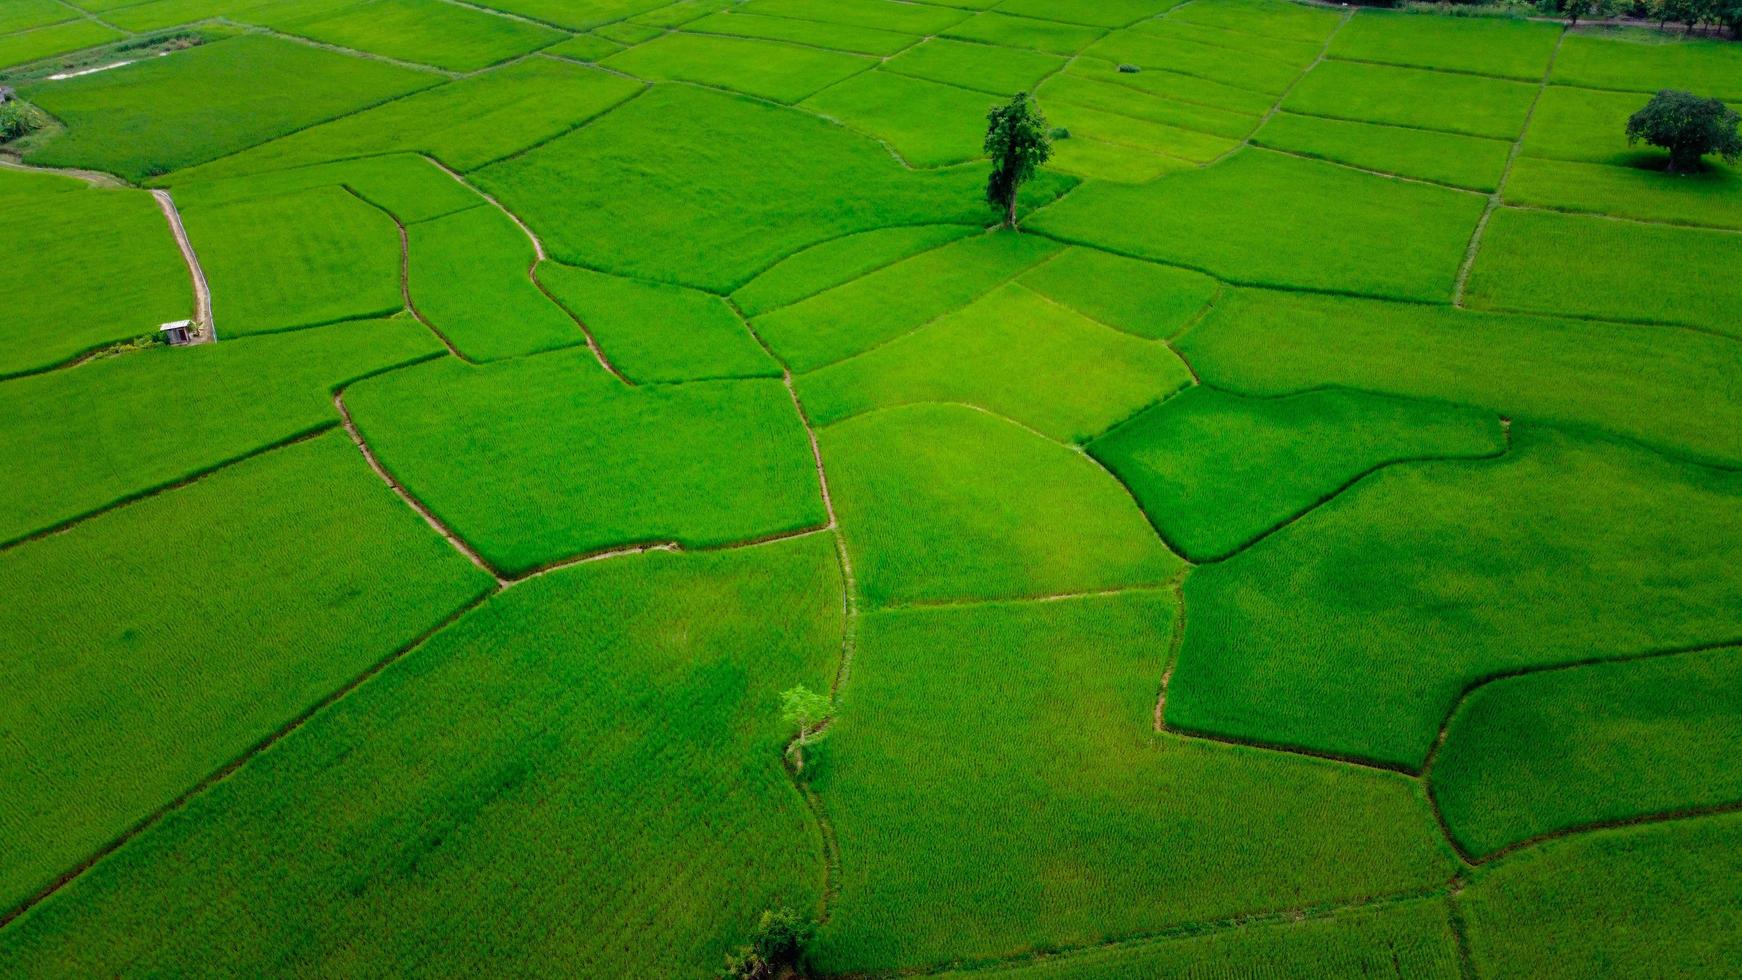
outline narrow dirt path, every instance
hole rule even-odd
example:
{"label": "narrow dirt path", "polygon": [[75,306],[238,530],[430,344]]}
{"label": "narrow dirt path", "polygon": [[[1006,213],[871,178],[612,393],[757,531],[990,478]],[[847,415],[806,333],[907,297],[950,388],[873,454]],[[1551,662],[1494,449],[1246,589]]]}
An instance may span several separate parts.
{"label": "narrow dirt path", "polygon": [[196,328],[195,343],[217,342],[218,337],[213,318],[210,289],[197,255],[187,235],[179,212],[169,191],[160,189],[150,191],[163,213],[189,271],[195,299],[194,321]]}
{"label": "narrow dirt path", "polygon": [[107,188],[127,188],[133,186],[118,176],[106,172],[86,169],[45,167],[27,164],[14,154],[8,153],[0,153],[0,169],[55,175],[83,181],[96,187]]}

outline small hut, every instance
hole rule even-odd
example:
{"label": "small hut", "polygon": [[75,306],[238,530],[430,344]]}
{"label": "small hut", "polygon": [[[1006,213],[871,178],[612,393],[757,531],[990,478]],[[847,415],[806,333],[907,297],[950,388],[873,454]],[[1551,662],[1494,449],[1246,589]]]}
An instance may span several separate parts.
{"label": "small hut", "polygon": [[190,320],[180,320],[160,324],[160,332],[164,339],[172,346],[178,346],[190,343],[191,339],[191,329],[194,323]]}

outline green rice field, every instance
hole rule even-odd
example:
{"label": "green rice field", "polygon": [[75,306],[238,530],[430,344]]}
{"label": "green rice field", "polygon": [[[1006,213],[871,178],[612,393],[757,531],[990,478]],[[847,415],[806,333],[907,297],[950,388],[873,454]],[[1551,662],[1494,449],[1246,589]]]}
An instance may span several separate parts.
{"label": "green rice field", "polygon": [[[1309,0],[0,0],[0,545],[0,978],[532,976],[720,980],[1415,980],[1742,977],[1742,159],[1715,153],[1674,174],[1665,148],[1627,139],[1628,119],[1666,88],[1742,105],[1742,41],[1712,13],[1690,29],[1673,3],[1621,0],[1569,22],[1567,0],[1353,6]],[[1050,151],[1003,203],[987,112],[1027,93]]]}

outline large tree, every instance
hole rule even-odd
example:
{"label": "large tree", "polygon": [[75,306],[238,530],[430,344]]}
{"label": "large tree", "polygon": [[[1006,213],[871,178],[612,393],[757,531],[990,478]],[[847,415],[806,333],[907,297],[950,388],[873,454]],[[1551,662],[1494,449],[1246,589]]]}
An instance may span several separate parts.
{"label": "large tree", "polygon": [[993,167],[987,186],[987,201],[1004,213],[1006,228],[1015,228],[1018,190],[1051,155],[1051,142],[1045,118],[1027,92],[1015,94],[1008,103],[992,107],[987,114],[988,127],[983,150],[992,159]]}
{"label": "large tree", "polygon": [[1742,136],[1738,135],[1739,114],[1717,99],[1699,97],[1684,91],[1662,90],[1626,122],[1626,133],[1630,144],[1642,141],[1669,151],[1668,173],[1684,173],[1697,170],[1702,156],[1716,153],[1727,162],[1735,162],[1742,154]]}

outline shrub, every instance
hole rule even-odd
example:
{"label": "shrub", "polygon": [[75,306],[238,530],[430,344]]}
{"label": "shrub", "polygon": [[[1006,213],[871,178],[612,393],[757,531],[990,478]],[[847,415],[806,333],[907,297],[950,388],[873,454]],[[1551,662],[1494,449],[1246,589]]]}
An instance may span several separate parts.
{"label": "shrub", "polygon": [[40,128],[42,123],[40,115],[28,105],[16,99],[11,99],[0,103],[0,143],[10,142],[21,138]]}
{"label": "shrub", "polygon": [[751,942],[726,956],[726,965],[719,974],[721,980],[766,980],[780,975],[784,971],[796,967],[807,945],[815,933],[815,924],[790,908],[784,908],[764,912],[752,936]]}
{"label": "shrub", "polygon": [[1698,97],[1684,91],[1662,90],[1627,120],[1626,133],[1630,144],[1642,141],[1669,151],[1668,173],[1683,173],[1697,170],[1704,155],[1717,154],[1727,162],[1735,162],[1742,153],[1742,140],[1737,129],[1741,116],[1718,99]]}

